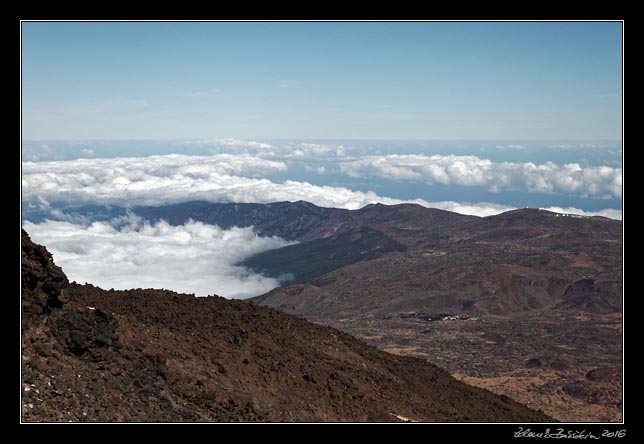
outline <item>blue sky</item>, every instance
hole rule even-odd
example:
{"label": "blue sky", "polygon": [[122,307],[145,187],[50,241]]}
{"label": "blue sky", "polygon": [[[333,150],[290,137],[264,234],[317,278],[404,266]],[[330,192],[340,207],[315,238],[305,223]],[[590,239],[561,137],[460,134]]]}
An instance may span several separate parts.
{"label": "blue sky", "polygon": [[58,23],[22,23],[23,137],[30,140],[81,139],[283,138],[290,139],[584,139],[621,139],[622,23]]}

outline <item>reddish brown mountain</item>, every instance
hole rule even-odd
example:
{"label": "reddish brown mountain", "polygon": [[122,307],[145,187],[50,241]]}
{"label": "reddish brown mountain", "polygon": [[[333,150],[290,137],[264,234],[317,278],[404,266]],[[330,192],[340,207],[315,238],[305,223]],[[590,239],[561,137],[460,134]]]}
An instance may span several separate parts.
{"label": "reddish brown mountain", "polygon": [[[383,254],[366,254],[361,258],[313,278],[275,289],[252,300],[258,304],[273,307],[318,323],[339,328],[387,351],[427,359],[461,379],[509,396],[534,408],[539,408],[563,421],[619,421],[621,416],[622,317],[622,222],[598,217],[567,216],[541,210],[523,209],[483,218],[460,216],[410,205],[388,207],[375,205],[339,216],[353,218],[354,226],[368,226],[406,247]],[[263,253],[247,261],[249,265],[272,264],[265,269],[278,268],[280,263],[298,263],[314,271],[306,260],[295,262],[293,250],[303,251],[310,242]],[[603,380],[585,377],[603,368],[611,369]],[[320,263],[333,252],[317,251]]]}
{"label": "reddish brown mountain", "polygon": [[[541,210],[518,210],[484,218],[471,217],[409,205],[392,206],[374,205],[355,212],[344,213],[342,227],[346,230],[367,226],[403,246],[383,255],[376,250],[313,279],[298,279],[310,284],[277,289],[253,300],[258,303],[324,321],[331,321],[346,317],[384,317],[406,312],[446,313],[471,315],[504,315],[538,309],[559,307],[596,313],[616,313],[621,311],[621,279],[622,259],[621,222],[602,218],[583,218],[564,216]],[[330,252],[321,246],[305,260],[296,251],[303,253],[316,240],[262,253],[246,261],[247,265],[286,273],[295,269],[302,276],[313,276],[315,257],[326,255],[327,262],[337,248]],[[327,245],[343,234],[338,233],[326,239]],[[358,251],[369,251],[365,242]],[[343,242],[344,249],[349,249],[351,243]],[[298,271],[298,267],[309,267],[304,271]]]}

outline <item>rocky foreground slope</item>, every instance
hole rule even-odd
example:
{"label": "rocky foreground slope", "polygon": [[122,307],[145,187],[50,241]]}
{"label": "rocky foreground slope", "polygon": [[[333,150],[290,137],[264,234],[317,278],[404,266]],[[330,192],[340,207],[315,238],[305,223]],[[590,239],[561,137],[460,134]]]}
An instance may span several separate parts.
{"label": "rocky foreground slope", "polygon": [[321,326],[265,307],[216,297],[202,298],[160,290],[107,291],[88,285],[70,284],[44,247],[34,244],[23,230],[22,237],[22,420],[27,421],[412,421],[550,422],[550,418],[506,398],[459,382],[437,367],[422,360],[388,354],[335,329]]}

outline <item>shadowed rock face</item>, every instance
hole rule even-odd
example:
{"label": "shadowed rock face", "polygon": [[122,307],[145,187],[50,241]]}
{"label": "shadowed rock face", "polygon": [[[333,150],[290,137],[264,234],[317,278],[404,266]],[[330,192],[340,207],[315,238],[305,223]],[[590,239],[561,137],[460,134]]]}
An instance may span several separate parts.
{"label": "shadowed rock face", "polygon": [[439,368],[422,360],[387,354],[335,329],[320,326],[268,308],[217,297],[202,298],[160,290],[105,291],[90,285],[69,284],[44,247],[33,244],[23,231],[22,280],[23,287],[22,364],[22,411],[24,421],[390,421],[549,422],[550,418],[508,399],[457,381]]}
{"label": "shadowed rock face", "polygon": [[23,325],[37,315],[50,312],[53,308],[60,308],[64,299],[63,290],[68,284],[68,280],[62,269],[54,264],[51,254],[42,246],[33,243],[26,232],[22,230],[21,234],[22,254],[21,265],[22,269],[21,276]]}

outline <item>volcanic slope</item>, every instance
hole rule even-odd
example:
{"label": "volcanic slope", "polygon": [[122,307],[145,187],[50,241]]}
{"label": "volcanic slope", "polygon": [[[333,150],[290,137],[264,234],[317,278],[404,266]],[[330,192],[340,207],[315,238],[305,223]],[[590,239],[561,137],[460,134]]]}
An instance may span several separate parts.
{"label": "volcanic slope", "polygon": [[[456,219],[423,227],[406,238],[398,237],[390,230],[388,234],[407,246],[406,251],[396,251],[344,266],[309,281],[275,289],[251,300],[310,320],[344,330],[390,352],[426,358],[463,380],[512,397],[534,408],[539,408],[563,421],[620,421],[622,405],[622,222],[603,218],[568,216],[535,209],[521,209],[483,218]],[[383,206],[377,211],[397,211]],[[398,219],[398,226],[405,225],[405,219]]]}
{"label": "volcanic slope", "polygon": [[551,422],[550,418],[508,399],[459,382],[435,366],[419,359],[387,354],[333,328],[320,326],[266,307],[215,297],[202,298],[160,290],[105,291],[90,285],[71,284],[43,246],[33,244],[24,230],[22,234],[22,421],[178,421],[414,421]]}
{"label": "volcanic slope", "polygon": [[[470,315],[506,315],[532,310],[558,307],[595,313],[617,313],[621,311],[622,286],[621,282],[622,258],[621,222],[602,218],[572,218],[541,210],[517,210],[490,217],[467,219],[458,223],[440,224],[417,228],[417,232],[404,236],[388,234],[408,248],[384,255],[376,256],[338,268],[303,285],[281,288],[254,299],[258,303],[275,307],[293,314],[333,319],[349,314],[353,317],[381,317],[405,312],[444,313]],[[246,261],[252,265],[256,257],[274,255],[288,251],[292,246],[262,253]],[[402,225],[406,219],[400,219],[398,224]]]}

